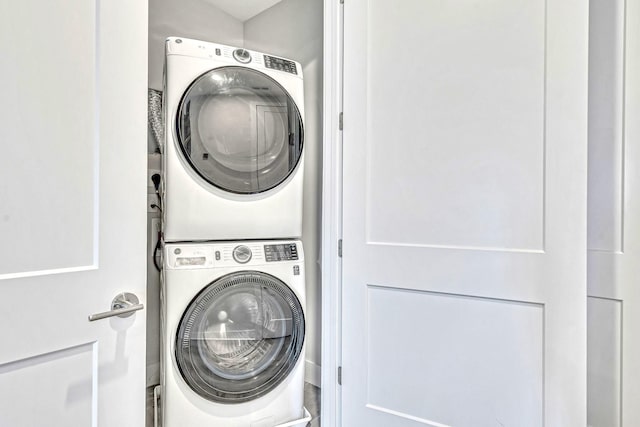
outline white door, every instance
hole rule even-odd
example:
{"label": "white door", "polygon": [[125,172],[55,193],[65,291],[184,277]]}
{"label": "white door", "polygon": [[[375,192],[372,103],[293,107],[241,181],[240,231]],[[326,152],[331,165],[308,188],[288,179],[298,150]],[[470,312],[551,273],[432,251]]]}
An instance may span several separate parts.
{"label": "white door", "polygon": [[568,427],[586,426],[586,220],[588,4],[577,0],[403,1],[346,0],[344,7],[345,45],[344,49],[343,374],[343,426]]}
{"label": "white door", "polygon": [[0,425],[13,427],[62,426],[140,427],[144,425],[145,388],[145,313],[141,310],[126,318],[112,317],[90,323],[88,315],[110,310],[112,300],[119,292],[132,292],[145,304],[146,142],[147,9],[145,0],[128,1],[60,0],[49,1],[25,0],[0,2],[0,38],[3,44],[0,60],[0,312]]}
{"label": "white door", "polygon": [[640,426],[640,294],[637,281],[640,276],[640,131],[638,118],[640,114],[640,2],[633,0],[591,0],[590,27],[589,114],[588,295],[588,425],[594,427]]}

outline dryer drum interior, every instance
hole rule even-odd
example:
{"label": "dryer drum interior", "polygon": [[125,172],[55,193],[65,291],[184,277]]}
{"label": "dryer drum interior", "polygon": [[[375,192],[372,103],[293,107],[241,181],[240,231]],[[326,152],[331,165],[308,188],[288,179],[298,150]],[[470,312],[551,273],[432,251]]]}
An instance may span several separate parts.
{"label": "dryer drum interior", "polygon": [[302,117],[293,99],[279,83],[264,73],[244,67],[228,66],[211,70],[201,75],[189,86],[180,103],[177,114],[176,131],[178,144],[186,160],[196,173],[209,183],[225,191],[242,194],[253,194],[263,192],[278,186],[293,172],[301,157],[304,131]]}
{"label": "dryer drum interior", "polygon": [[291,289],[276,277],[258,271],[244,271],[226,275],[210,284],[190,303],[181,320],[176,337],[175,355],[178,368],[185,382],[199,395],[211,401],[222,403],[240,403],[258,398],[268,393],[280,384],[294,368],[300,356],[304,342],[305,324],[301,303]]}

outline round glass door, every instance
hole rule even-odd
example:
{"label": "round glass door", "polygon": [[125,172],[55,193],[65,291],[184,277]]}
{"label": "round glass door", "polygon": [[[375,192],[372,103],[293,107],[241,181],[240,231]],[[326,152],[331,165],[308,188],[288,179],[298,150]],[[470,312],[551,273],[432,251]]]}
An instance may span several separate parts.
{"label": "round glass door", "polygon": [[202,75],[192,83],[183,96],[177,114],[177,138],[181,151],[194,171],[211,184],[225,191],[242,194],[253,194],[263,192],[278,186],[293,172],[301,157],[303,142],[303,124],[299,110],[286,90],[275,80],[263,73],[248,68],[231,66],[214,69]]}
{"label": "round glass door", "polygon": [[190,304],[184,314],[177,331],[175,353],[177,365],[184,380],[199,395],[211,401],[225,403],[240,403],[258,398],[270,392],[290,374],[300,356],[304,342],[305,322],[301,304],[291,289],[276,277],[261,272],[247,271],[226,275],[207,286]]}

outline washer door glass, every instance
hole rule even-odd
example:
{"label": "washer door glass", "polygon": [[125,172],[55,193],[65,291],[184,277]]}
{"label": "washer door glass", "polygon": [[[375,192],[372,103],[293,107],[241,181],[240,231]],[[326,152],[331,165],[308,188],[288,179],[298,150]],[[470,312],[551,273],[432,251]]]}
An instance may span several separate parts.
{"label": "washer door glass", "polygon": [[293,100],[282,86],[266,74],[248,68],[231,66],[214,69],[200,76],[187,90],[180,103],[177,116],[177,140],[186,160],[201,177],[211,184],[226,191],[243,194],[252,194],[266,191],[279,185],[293,172],[301,157],[303,142],[303,125],[300,113]]}
{"label": "washer door glass", "polygon": [[258,398],[270,392],[290,374],[300,356],[304,342],[305,322],[301,304],[291,289],[276,277],[257,271],[244,271],[223,276],[206,287],[190,304],[184,314],[177,330],[175,352],[177,365],[184,380],[199,395],[211,401],[223,403],[240,403]]}

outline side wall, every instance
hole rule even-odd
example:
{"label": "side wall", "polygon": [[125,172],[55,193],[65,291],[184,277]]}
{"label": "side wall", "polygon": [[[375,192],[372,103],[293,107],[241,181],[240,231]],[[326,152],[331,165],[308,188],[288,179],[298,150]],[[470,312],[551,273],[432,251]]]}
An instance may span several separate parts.
{"label": "side wall", "polygon": [[233,46],[241,46],[243,41],[243,23],[219,9],[201,0],[149,0],[149,87],[158,90],[162,90],[163,67],[164,57],[164,40],[170,36],[177,36],[232,45]]}

